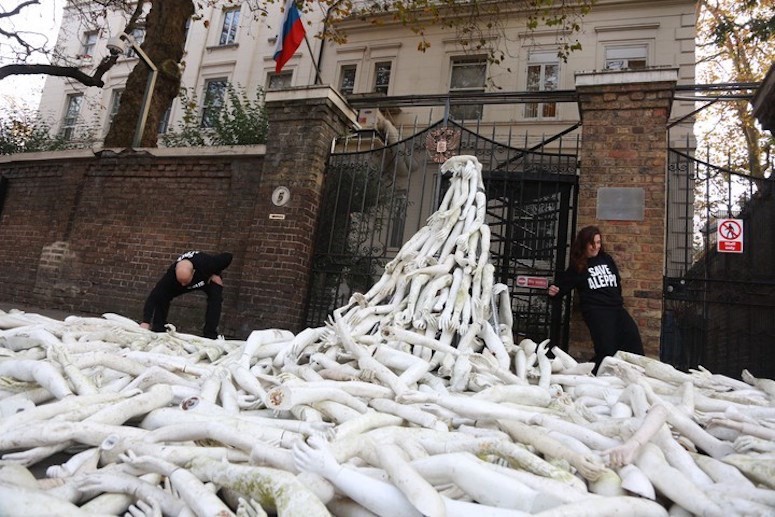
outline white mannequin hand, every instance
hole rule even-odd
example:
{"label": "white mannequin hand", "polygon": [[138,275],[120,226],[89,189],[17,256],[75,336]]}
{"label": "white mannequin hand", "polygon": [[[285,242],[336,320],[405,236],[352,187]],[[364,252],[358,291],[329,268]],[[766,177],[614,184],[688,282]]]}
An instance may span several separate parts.
{"label": "white mannequin hand", "polygon": [[329,480],[333,479],[342,468],[334,457],[327,441],[320,436],[313,435],[308,438],[306,443],[302,441],[297,442],[293,448],[293,457],[296,465],[299,470],[315,473]]}

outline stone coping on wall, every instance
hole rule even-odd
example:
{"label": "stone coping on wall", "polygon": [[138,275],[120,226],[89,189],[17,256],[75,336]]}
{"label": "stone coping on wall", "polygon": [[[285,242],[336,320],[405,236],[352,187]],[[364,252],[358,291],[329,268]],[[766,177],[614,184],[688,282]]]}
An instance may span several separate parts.
{"label": "stone coping on wall", "polygon": [[355,110],[351,108],[340,92],[328,85],[313,85],[315,86],[294,87],[281,90],[272,90],[265,93],[265,101],[267,104],[299,101],[319,99],[326,99],[330,101],[339,109],[342,114],[352,125],[357,127],[357,114]]}
{"label": "stone coping on wall", "polygon": [[575,87],[612,85],[617,84],[647,83],[658,82],[676,82],[678,78],[678,67],[653,67],[640,70],[615,70],[593,71],[584,71],[576,72],[575,77]]}
{"label": "stone coping on wall", "polygon": [[212,157],[217,156],[231,157],[240,156],[262,156],[266,154],[266,146],[263,144],[253,145],[227,146],[156,148],[102,148],[26,153],[21,153],[0,156],[0,164],[18,162],[86,159],[92,159],[98,156],[104,157],[111,156],[117,157],[146,154],[152,156],[161,158],[170,157],[189,157],[194,158],[202,156]]}

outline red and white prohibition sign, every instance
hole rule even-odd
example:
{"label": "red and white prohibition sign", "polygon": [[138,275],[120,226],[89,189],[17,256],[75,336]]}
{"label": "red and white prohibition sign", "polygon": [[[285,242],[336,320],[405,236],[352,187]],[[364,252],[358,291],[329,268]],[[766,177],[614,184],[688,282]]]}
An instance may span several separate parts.
{"label": "red and white prohibition sign", "polygon": [[743,219],[719,219],[717,223],[717,251],[729,253],[743,253]]}
{"label": "red and white prohibition sign", "polygon": [[549,277],[544,277],[518,275],[516,279],[516,285],[519,287],[523,287],[537,289],[544,289],[548,288],[549,284]]}

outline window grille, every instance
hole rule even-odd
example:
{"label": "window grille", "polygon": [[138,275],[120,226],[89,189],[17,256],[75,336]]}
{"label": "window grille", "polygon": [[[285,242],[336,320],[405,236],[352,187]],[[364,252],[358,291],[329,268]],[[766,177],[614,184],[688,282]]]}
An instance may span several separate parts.
{"label": "window grille", "polygon": [[206,81],[202,112],[201,127],[206,128],[214,127],[213,126],[224,104],[227,85],[227,79],[213,79]]}
{"label": "window grille", "polygon": [[97,31],[88,31],[83,34],[83,42],[81,50],[81,57],[93,57],[98,37]]}
{"label": "window grille", "polygon": [[339,89],[341,93],[345,95],[354,93],[354,89],[356,77],[357,67],[356,65],[343,65],[340,70],[340,74]]}
{"label": "window grille", "polygon": [[237,29],[238,29],[240,14],[240,8],[235,9],[231,9],[224,11],[224,19],[221,33],[219,41],[219,45],[230,45],[236,43]]}
{"label": "window grille", "polygon": [[[464,58],[456,57],[452,59],[450,85],[449,89],[450,93],[463,92],[480,93],[485,91],[485,85],[487,69],[487,63],[485,57]],[[478,120],[482,118],[483,108],[483,104],[471,105],[453,105],[450,106],[450,115],[456,120]]]}
{"label": "window grille", "polygon": [[159,121],[159,124],[157,129],[157,133],[162,134],[166,133],[168,131],[171,114],[171,105],[165,111]]}
{"label": "window grille", "polygon": [[106,132],[112,124],[115,117],[119,110],[121,97],[123,93],[124,89],[114,89],[112,92],[109,110],[106,127]]}
{"label": "window grille", "polygon": [[374,88],[374,92],[379,93],[388,94],[391,72],[392,62],[381,62],[375,64]]}
{"label": "window grille", "polygon": [[78,118],[83,100],[83,94],[69,94],[66,99],[66,108],[61,129],[61,135],[66,140],[70,140],[73,138]]}
{"label": "window grille", "polygon": [[[555,51],[530,52],[528,62],[526,91],[553,91],[558,89],[559,79],[559,60]],[[555,118],[557,115],[557,105],[553,102],[543,102],[539,103],[527,103],[525,106],[525,118]]]}

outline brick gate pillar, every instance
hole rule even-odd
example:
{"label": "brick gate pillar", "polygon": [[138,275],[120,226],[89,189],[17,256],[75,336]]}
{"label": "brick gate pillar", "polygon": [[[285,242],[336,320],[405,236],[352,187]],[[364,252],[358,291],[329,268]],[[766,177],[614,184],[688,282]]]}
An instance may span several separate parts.
{"label": "brick gate pillar", "polygon": [[255,202],[256,206],[239,287],[237,317],[240,327],[236,333],[245,335],[254,329],[279,328],[299,332],[303,327],[315,233],[323,187],[324,171],[334,138],[343,134],[356,119],[356,115],[339,93],[327,85],[268,92],[265,99],[269,125],[261,182]]}
{"label": "brick gate pillar", "polygon": [[[606,249],[615,259],[621,271],[625,306],[639,325],[646,355],[658,357],[662,310],[662,282],[664,270],[666,214],[666,172],[668,157],[667,124],[677,77],[677,69],[660,68],[634,71],[608,71],[576,74],[576,86],[582,123],[581,167],[579,181],[578,228],[593,224],[601,228]],[[587,329],[579,317],[573,317],[572,348],[578,351],[580,343],[591,354],[592,348]]]}

